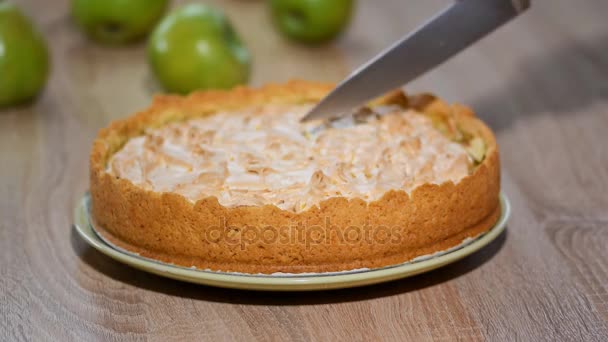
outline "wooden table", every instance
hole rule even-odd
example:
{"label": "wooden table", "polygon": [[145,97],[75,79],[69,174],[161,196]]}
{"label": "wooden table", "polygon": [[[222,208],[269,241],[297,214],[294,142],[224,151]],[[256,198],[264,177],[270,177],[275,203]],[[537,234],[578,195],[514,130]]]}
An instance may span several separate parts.
{"label": "wooden table", "polygon": [[[448,99],[472,105],[497,133],[502,153],[503,188],[512,200],[514,212],[505,235],[481,251],[457,263],[424,275],[376,286],[322,293],[259,293],[225,290],[172,281],[137,271],[105,257],[86,245],[71,228],[73,205],[87,188],[87,155],[97,129],[146,105],[157,88],[145,64],[144,44],[122,48],[104,48],[89,42],[74,28],[69,18],[67,1],[27,0],[18,1],[44,31],[52,50],[53,72],[45,92],[34,105],[0,112],[0,340],[175,340],[190,339],[285,340],[339,339],[354,340],[497,340],[608,341],[608,23],[608,1],[537,0],[531,12],[410,86],[410,91],[431,90]],[[360,0],[356,17],[348,33],[334,44],[313,49],[288,43],[272,29],[263,1],[208,0],[225,8],[255,56],[252,84],[285,80],[294,77],[337,81],[354,67],[445,5],[448,1],[410,0]]]}

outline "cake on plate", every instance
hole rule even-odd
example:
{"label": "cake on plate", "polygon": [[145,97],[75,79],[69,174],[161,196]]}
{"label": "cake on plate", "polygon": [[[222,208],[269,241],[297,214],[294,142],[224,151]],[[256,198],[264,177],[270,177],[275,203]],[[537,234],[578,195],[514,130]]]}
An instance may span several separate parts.
{"label": "cake on plate", "polygon": [[408,96],[399,90],[384,96],[349,116],[325,121],[317,120],[301,123],[301,119],[333,86],[299,80],[282,85],[269,85],[256,89],[242,87],[227,91],[198,92],[187,96],[157,96],[151,107],[102,129],[94,142],[90,159],[90,186],[92,216],[99,234],[114,245],[146,257],[177,265],[217,271],[255,273],[276,273],[329,272],[388,266],[454,247],[489,230],[499,218],[499,161],[494,134],[465,106],[448,104],[429,94]]}

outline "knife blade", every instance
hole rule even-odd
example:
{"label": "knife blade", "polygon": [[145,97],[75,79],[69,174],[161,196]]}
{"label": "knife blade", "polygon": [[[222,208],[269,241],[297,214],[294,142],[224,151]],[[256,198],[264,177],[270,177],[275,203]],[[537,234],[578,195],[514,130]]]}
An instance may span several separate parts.
{"label": "knife blade", "polygon": [[312,109],[301,121],[342,116],[355,110],[354,109],[370,100],[396,88],[400,87],[439,65],[523,12],[530,7],[530,0],[460,0],[449,6],[427,22],[354,71]]}

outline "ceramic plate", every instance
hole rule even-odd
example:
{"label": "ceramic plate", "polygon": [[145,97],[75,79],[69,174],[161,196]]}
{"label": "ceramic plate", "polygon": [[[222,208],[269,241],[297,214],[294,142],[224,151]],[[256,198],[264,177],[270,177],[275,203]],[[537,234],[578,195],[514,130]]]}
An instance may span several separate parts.
{"label": "ceramic plate", "polygon": [[346,288],[374,284],[403,278],[430,271],[454,262],[477,251],[492,241],[503,232],[510,213],[510,205],[506,195],[500,194],[501,215],[495,226],[489,231],[474,239],[469,239],[458,246],[445,251],[418,258],[406,263],[374,269],[364,269],[341,272],[294,274],[275,274],[269,275],[220,272],[183,267],[146,258],[111,245],[100,238],[91,222],[89,208],[90,198],[87,193],[77,204],[74,215],[74,225],[76,230],[85,241],[100,252],[118,261],[141,270],[166,277],[199,284],[229,288],[254,290],[289,291],[304,291]]}

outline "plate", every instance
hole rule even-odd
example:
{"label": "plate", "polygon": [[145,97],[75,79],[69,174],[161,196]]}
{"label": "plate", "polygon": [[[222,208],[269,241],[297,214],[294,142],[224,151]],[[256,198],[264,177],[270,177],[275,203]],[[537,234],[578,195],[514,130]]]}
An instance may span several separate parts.
{"label": "plate", "polygon": [[174,265],[143,257],[111,245],[101,239],[96,232],[90,218],[90,195],[85,193],[76,206],[74,214],[74,227],[79,234],[87,243],[100,252],[120,262],[144,271],[165,277],[200,284],[228,288],[252,290],[291,291],[305,291],[347,288],[375,284],[408,277],[433,270],[459,260],[477,251],[498,237],[504,230],[511,211],[509,202],[506,196],[500,193],[501,215],[496,224],[488,232],[448,250],[417,258],[412,261],[396,265],[371,269],[363,269],[340,272],[293,274],[248,274],[195,269]]}

